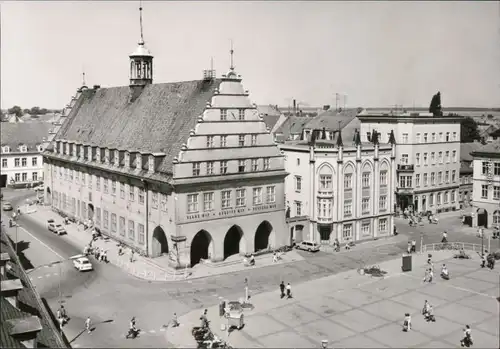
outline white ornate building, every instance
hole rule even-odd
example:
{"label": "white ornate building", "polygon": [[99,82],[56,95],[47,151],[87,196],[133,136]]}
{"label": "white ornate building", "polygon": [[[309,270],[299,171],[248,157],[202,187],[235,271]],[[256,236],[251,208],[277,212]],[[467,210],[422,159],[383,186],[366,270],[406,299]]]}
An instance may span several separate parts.
{"label": "white ornate building", "polygon": [[[337,239],[341,242],[356,241],[389,235],[393,233],[394,192],[396,176],[395,155],[395,143],[380,144],[376,139],[372,142],[361,142],[360,135],[357,131],[348,135],[353,141],[343,142],[341,131],[324,129],[322,130],[303,130],[309,134],[303,136],[307,141],[292,141],[283,143],[280,147],[286,158],[285,167],[289,175],[285,181],[285,191],[288,208],[287,214],[290,228],[290,240],[299,241],[303,240],[331,244]],[[347,120],[346,125],[352,121]]]}

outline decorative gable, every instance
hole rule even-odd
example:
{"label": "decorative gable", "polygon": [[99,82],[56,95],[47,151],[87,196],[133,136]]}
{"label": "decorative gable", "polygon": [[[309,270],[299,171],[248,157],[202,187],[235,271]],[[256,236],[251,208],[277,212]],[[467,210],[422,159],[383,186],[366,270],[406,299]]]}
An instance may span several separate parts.
{"label": "decorative gable", "polygon": [[189,178],[193,176],[212,176],[251,172],[257,173],[266,171],[284,171],[284,159],[267,126],[249,97],[249,92],[245,90],[241,82],[241,77],[232,70],[227,75],[223,76],[218,87],[214,92],[202,115],[198,119],[194,129],[190,130],[189,137],[186,142],[180,145],[180,150],[177,157],[173,161],[175,169],[173,174],[177,178]]}

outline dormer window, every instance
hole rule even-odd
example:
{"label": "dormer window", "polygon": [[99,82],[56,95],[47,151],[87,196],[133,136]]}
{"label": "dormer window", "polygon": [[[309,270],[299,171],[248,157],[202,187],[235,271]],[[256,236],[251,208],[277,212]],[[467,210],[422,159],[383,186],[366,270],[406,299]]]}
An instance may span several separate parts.
{"label": "dormer window", "polygon": [[78,145],[74,144],[73,147],[72,155],[73,157],[77,157],[78,156],[77,151]]}
{"label": "dormer window", "polygon": [[109,149],[105,149],[105,155],[104,160],[106,164],[109,164],[110,156],[110,154]]}
{"label": "dormer window", "polygon": [[115,166],[119,166],[120,165],[120,161],[119,150],[115,150],[114,163]]}
{"label": "dormer window", "polygon": [[134,163],[135,168],[137,169],[141,169],[141,165],[142,165],[141,159],[142,155],[140,153],[136,153]]}
{"label": "dormer window", "polygon": [[27,147],[25,145],[21,145],[20,148],[20,152],[26,152],[27,151]]}
{"label": "dormer window", "polygon": [[58,141],[57,143],[57,147],[58,153],[62,154],[63,152],[63,147],[62,149],[63,145],[62,142]]}
{"label": "dormer window", "polygon": [[148,168],[149,172],[154,172],[155,170],[155,157],[152,155],[149,156],[149,161]]}
{"label": "dormer window", "polygon": [[3,152],[5,153],[9,153],[10,151],[10,147],[8,146],[4,146],[2,149]]}
{"label": "dormer window", "polygon": [[100,148],[96,148],[96,162],[100,163],[101,161],[101,150]]}
{"label": "dormer window", "polygon": [[64,150],[64,155],[70,154],[69,153],[69,144],[67,143],[65,143]]}
{"label": "dormer window", "polygon": [[125,168],[128,168],[130,165],[130,154],[129,152],[125,152],[125,159],[124,164]]}
{"label": "dormer window", "polygon": [[43,147],[44,146],[40,145],[37,147],[39,152],[42,152],[43,151]]}

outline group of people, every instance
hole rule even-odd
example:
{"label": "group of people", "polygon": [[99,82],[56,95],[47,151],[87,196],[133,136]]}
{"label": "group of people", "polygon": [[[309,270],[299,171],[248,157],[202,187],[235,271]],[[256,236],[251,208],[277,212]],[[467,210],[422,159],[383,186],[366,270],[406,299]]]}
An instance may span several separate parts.
{"label": "group of people", "polygon": [[[432,255],[429,254],[428,257],[427,261],[427,265],[423,282],[426,282],[431,283],[434,277],[434,266],[432,260]],[[449,280],[450,278],[449,270],[445,264],[443,264],[441,268],[441,272],[440,274],[441,278],[445,280]]]}
{"label": "group of people", "polygon": [[416,240],[412,239],[414,240],[408,241],[407,253],[409,254],[417,252],[416,251]]}
{"label": "group of people", "polygon": [[282,281],[279,286],[280,290],[280,298],[282,299],[286,297],[288,299],[292,298],[291,286],[289,282],[285,287],[285,283]]}
{"label": "group of people", "polygon": [[494,269],[495,261],[495,256],[486,250],[481,256],[481,268],[483,268],[487,267],[492,270]]}
{"label": "group of people", "polygon": [[93,254],[97,261],[104,262],[108,263],[107,252],[104,248],[94,247],[93,248],[91,244],[88,244],[84,249],[84,255],[88,256],[89,255],[93,253]]}
{"label": "group of people", "polygon": [[62,327],[67,323],[69,319],[66,312],[64,305],[61,305],[59,309],[57,310],[56,315],[57,320],[59,323],[60,328],[62,331]]}

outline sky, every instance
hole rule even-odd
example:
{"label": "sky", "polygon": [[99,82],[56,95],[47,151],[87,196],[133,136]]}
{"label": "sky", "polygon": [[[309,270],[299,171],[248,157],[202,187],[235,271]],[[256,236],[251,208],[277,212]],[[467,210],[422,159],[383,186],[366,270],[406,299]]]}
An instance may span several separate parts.
{"label": "sky", "polygon": [[[340,102],[348,107],[388,107],[396,105],[428,107],[433,94],[441,90],[443,107],[500,107],[500,6],[498,1],[367,2],[305,1],[236,1],[202,2],[143,1],[144,36],[147,46],[154,55],[154,82],[170,82],[202,79],[203,69],[209,69],[211,56],[218,75],[227,73],[230,63],[230,41],[234,46],[234,62],[253,103],[289,105],[292,99],[310,106],[335,105],[335,93],[347,96]],[[140,35],[138,1],[2,1],[1,9],[1,108],[38,106],[48,108],[63,108],[82,84],[82,72],[86,71],[86,85],[98,84],[104,87],[128,85],[129,55],[136,48]]]}

